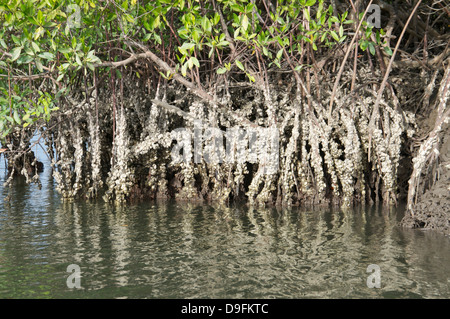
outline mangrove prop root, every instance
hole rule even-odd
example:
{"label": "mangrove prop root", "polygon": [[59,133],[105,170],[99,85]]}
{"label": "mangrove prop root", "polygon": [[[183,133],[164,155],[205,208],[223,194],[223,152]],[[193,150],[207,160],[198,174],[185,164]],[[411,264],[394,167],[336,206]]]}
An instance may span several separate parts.
{"label": "mangrove prop root", "polygon": [[[98,89],[98,104],[93,100],[76,102],[76,95],[67,107],[79,109],[70,121],[61,121],[65,114],[61,112],[60,124],[52,136],[52,146],[55,150],[54,173],[60,193],[67,199],[80,197],[94,198],[102,194],[105,200],[123,202],[134,198],[229,201],[244,199],[253,204],[338,204],[347,206],[361,202],[371,202],[380,197],[386,204],[395,204],[397,197],[397,173],[403,132],[411,136],[414,118],[410,113],[399,114],[391,104],[383,99],[373,134],[373,144],[370,161],[367,161],[369,146],[369,118],[376,100],[373,95],[362,90],[361,96],[349,103],[345,99],[347,92],[336,92],[334,99],[333,121],[327,121],[327,110],[319,105],[326,105],[326,101],[311,101],[311,109],[303,99],[300,90],[272,85],[268,88],[248,87],[234,87],[229,91],[218,88],[210,94],[220,100],[222,105],[230,105],[226,112],[177,83],[170,82],[161,85],[149,95],[146,85],[132,77],[124,79],[123,106],[114,114],[109,88]],[[261,162],[243,160],[249,147],[248,140],[239,135],[252,122],[265,128],[272,127],[278,132],[277,170],[267,173],[267,168]],[[185,146],[191,153],[187,160],[174,163],[171,153],[176,143],[176,132],[191,132]],[[255,143],[256,154],[264,154],[268,145]],[[344,72],[341,81],[350,81],[353,74]],[[331,99],[331,93],[322,88],[322,98]],[[217,137],[206,132],[219,132]],[[202,137],[193,141],[197,133]],[[111,129],[115,120],[115,132]]]}

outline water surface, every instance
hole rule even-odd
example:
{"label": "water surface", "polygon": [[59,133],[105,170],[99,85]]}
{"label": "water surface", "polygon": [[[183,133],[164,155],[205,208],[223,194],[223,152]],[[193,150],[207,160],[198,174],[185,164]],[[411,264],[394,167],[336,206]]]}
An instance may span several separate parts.
{"label": "water surface", "polygon": [[[0,298],[450,298],[450,239],[435,233],[404,229],[397,226],[403,215],[401,208],[388,210],[359,208],[347,211],[324,209],[310,210],[294,208],[290,209],[235,207],[181,203],[154,204],[146,203],[117,207],[101,202],[61,202],[48,169],[41,174],[42,188],[19,179],[9,188],[3,187],[4,171],[0,170]],[[81,271],[81,289],[67,287],[67,266],[77,264]],[[373,263],[380,267],[381,288],[368,288],[366,268]],[[9,193],[12,199],[9,204],[2,201]]]}

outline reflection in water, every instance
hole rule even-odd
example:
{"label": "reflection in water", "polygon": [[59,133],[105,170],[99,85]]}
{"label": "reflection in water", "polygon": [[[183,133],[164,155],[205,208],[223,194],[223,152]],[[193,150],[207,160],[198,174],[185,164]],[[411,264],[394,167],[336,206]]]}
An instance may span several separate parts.
{"label": "reflection in water", "polygon": [[[257,208],[242,206],[231,207],[208,205],[199,206],[188,203],[144,204],[115,207],[105,203],[73,202],[61,202],[54,190],[51,172],[46,171],[41,176],[43,186],[41,190],[35,185],[27,185],[18,178],[10,189],[0,188],[0,197],[4,198],[11,191],[11,203],[0,203],[0,298],[214,298],[368,298],[399,297],[450,298],[450,239],[437,234],[402,229],[397,226],[402,216],[398,210],[369,209],[361,208],[352,210]],[[67,268],[71,263],[81,266],[81,289],[69,289],[66,284]],[[369,289],[366,284],[367,276],[366,269],[372,263],[381,267],[381,289]],[[5,181],[0,172],[0,182]]]}

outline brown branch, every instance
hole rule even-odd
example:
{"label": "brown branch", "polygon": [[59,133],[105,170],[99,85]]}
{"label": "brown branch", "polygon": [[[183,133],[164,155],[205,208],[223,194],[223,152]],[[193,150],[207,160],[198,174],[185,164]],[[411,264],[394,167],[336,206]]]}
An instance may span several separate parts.
{"label": "brown branch", "polygon": [[206,101],[214,105],[223,113],[228,115],[237,122],[245,126],[255,127],[259,126],[245,118],[240,116],[234,112],[230,112],[225,105],[223,105],[218,102],[209,94],[200,87],[191,82],[175,71],[175,69],[170,66],[164,61],[157,56],[147,48],[142,45],[135,43],[142,49],[146,51],[139,54],[132,54],[131,56],[124,60],[116,62],[106,62],[96,65],[96,67],[111,67],[115,68],[126,65],[135,61],[139,59],[149,59],[155,63],[159,68],[165,72],[170,72],[175,80],[186,87],[190,90],[196,95]]}
{"label": "brown branch", "polygon": [[0,74],[0,77],[11,78],[9,79],[18,80],[31,80],[41,78],[45,78],[49,76],[49,72],[45,72],[45,73],[36,74],[32,75],[24,75],[18,76],[20,75],[14,76],[9,76],[4,74]]}
{"label": "brown branch", "polygon": [[151,101],[155,104],[166,109],[166,110],[170,112],[178,115],[186,119],[194,121],[195,119],[191,114],[184,111],[179,108],[164,101],[156,99],[152,99]]}
{"label": "brown branch", "polygon": [[442,62],[450,52],[449,42],[446,47],[440,54],[435,56],[431,59],[426,60],[428,61],[423,61],[411,54],[400,49],[397,51],[406,55],[415,61],[408,60],[394,61],[392,66],[397,68],[408,67],[415,68],[422,67],[428,69],[432,68],[436,70]]}

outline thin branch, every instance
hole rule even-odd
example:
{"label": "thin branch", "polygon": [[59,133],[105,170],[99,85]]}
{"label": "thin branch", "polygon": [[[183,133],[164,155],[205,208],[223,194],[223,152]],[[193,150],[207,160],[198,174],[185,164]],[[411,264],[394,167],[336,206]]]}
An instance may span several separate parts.
{"label": "thin branch", "polygon": [[115,68],[126,65],[135,61],[139,59],[145,59],[147,58],[154,62],[159,68],[166,72],[170,72],[175,80],[186,87],[190,90],[195,94],[204,100],[214,105],[216,105],[219,110],[228,115],[240,124],[247,126],[254,127],[259,126],[245,118],[240,116],[236,113],[229,111],[225,105],[222,105],[218,102],[209,94],[200,87],[198,87],[193,83],[188,80],[178,73],[170,66],[164,61],[157,56],[146,47],[138,43],[132,43],[138,46],[146,52],[138,54],[133,54],[128,58],[124,60],[116,62],[106,62],[94,65],[97,67],[113,67]]}

